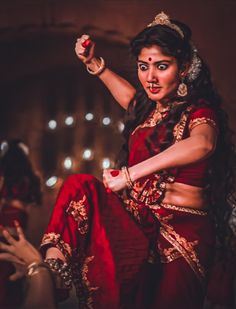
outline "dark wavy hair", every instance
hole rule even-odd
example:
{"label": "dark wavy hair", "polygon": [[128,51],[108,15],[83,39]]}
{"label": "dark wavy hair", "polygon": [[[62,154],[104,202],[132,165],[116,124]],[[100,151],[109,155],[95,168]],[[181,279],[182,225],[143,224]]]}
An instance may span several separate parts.
{"label": "dark wavy hair", "polygon": [[[229,129],[227,116],[221,107],[222,100],[213,85],[209,69],[205,62],[200,58],[202,62],[201,71],[195,80],[189,83],[188,79],[184,80],[188,87],[188,95],[183,98],[176,96],[169,99],[172,101],[184,101],[172,108],[167,118],[157,125],[153,133],[146,142],[152,156],[159,151],[163,151],[173,143],[173,129],[176,123],[180,120],[181,115],[189,105],[195,108],[204,104],[211,107],[216,113],[219,123],[219,132],[216,149],[211,157],[212,165],[208,172],[208,177],[205,191],[211,204],[210,212],[215,222],[217,237],[217,243],[222,249],[229,240],[230,231],[228,221],[232,210],[230,200],[235,189],[235,163],[236,165],[234,146],[232,142],[232,131]],[[177,61],[179,69],[184,69],[186,65],[190,63],[193,56],[193,49],[191,41],[191,31],[188,26],[180,22],[172,20],[185,34],[183,39],[178,32],[167,26],[163,25],[158,25],[146,28],[137,35],[131,42],[131,53],[137,59],[143,47],[159,46],[164,54],[175,57]],[[139,124],[143,123],[149,114],[155,109],[156,103],[150,100],[139,82],[134,100],[130,103],[125,118],[125,128],[123,133],[125,140],[117,161],[117,166],[120,167],[127,164],[128,156],[128,141],[130,134]],[[153,148],[152,140],[157,138],[159,125],[164,125],[166,129],[166,135],[158,150]]]}
{"label": "dark wavy hair", "polygon": [[40,205],[42,201],[42,196],[40,178],[34,171],[30,160],[24,149],[24,144],[22,148],[22,141],[18,139],[13,139],[2,143],[1,146],[6,146],[1,150],[0,169],[0,175],[3,181],[0,190],[0,198],[5,198],[7,199],[16,198],[26,203],[33,203],[37,205]]}

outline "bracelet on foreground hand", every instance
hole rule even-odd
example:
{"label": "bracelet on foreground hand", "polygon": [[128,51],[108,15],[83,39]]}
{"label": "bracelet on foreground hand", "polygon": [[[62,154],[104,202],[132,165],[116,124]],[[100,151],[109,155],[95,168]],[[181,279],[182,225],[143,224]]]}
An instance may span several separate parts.
{"label": "bracelet on foreground hand", "polygon": [[27,266],[27,276],[30,277],[35,275],[39,273],[39,269],[42,268],[40,267],[48,269],[50,272],[50,268],[48,264],[42,261],[43,262],[33,262]]}

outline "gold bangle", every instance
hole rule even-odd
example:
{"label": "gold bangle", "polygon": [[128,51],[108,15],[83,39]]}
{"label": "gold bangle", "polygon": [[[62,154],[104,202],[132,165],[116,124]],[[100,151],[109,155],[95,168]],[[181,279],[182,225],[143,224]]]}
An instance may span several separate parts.
{"label": "gold bangle", "polygon": [[101,61],[100,64],[99,69],[98,67],[97,71],[93,71],[88,67],[90,66],[86,65],[86,68],[89,74],[90,73],[92,75],[100,75],[105,69],[105,62],[103,58],[101,57],[99,57],[100,61]]}
{"label": "gold bangle", "polygon": [[126,184],[129,189],[132,189],[133,185],[133,183],[130,176],[128,169],[126,166],[123,166],[121,169],[121,170],[123,173],[126,179]]}
{"label": "gold bangle", "polygon": [[39,268],[42,267],[48,269],[50,272],[50,269],[47,263],[46,263],[42,261],[43,262],[33,262],[27,266],[27,276],[30,277],[38,273],[39,272]]}

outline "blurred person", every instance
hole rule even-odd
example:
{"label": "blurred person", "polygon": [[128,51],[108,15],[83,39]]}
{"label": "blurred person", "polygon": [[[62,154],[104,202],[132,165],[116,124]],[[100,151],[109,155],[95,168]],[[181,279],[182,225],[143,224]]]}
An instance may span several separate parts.
{"label": "blurred person", "polygon": [[25,293],[23,293],[24,299],[22,307],[27,308],[55,308],[54,288],[54,284],[51,272],[47,264],[43,262],[41,255],[38,250],[27,241],[21,228],[18,221],[16,219],[14,222],[15,237],[11,236],[11,235],[6,228],[1,227],[2,236],[5,242],[0,242],[0,261],[6,261],[13,264],[15,268],[14,274],[10,276],[9,280],[15,281],[20,278],[25,278]]}
{"label": "blurred person", "polygon": [[[13,139],[8,141],[2,141],[1,145],[0,166],[0,225],[4,226],[13,236],[15,235],[14,220],[18,220],[24,230],[26,230],[29,210],[32,205],[41,205],[41,189],[39,176],[34,171],[29,156],[29,148],[20,139]],[[14,269],[10,263],[4,262],[0,262],[0,307],[6,308],[14,306],[20,305],[23,300],[23,286],[21,281],[13,282],[8,279],[10,275],[14,272]],[[0,239],[4,241],[1,234],[0,235]]]}

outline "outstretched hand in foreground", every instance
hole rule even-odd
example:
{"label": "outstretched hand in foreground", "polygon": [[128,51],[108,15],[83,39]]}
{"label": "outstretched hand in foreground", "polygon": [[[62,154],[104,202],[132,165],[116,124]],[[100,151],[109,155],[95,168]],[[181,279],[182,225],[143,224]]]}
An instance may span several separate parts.
{"label": "outstretched hand in foreground", "polygon": [[7,229],[2,228],[2,235],[5,239],[7,243],[0,242],[0,261],[4,261],[11,262],[14,266],[16,270],[9,278],[9,280],[14,281],[23,277],[27,274],[27,268],[31,263],[36,262],[42,262],[42,258],[38,250],[26,240],[22,229],[17,221],[14,221],[18,240],[11,236]]}

